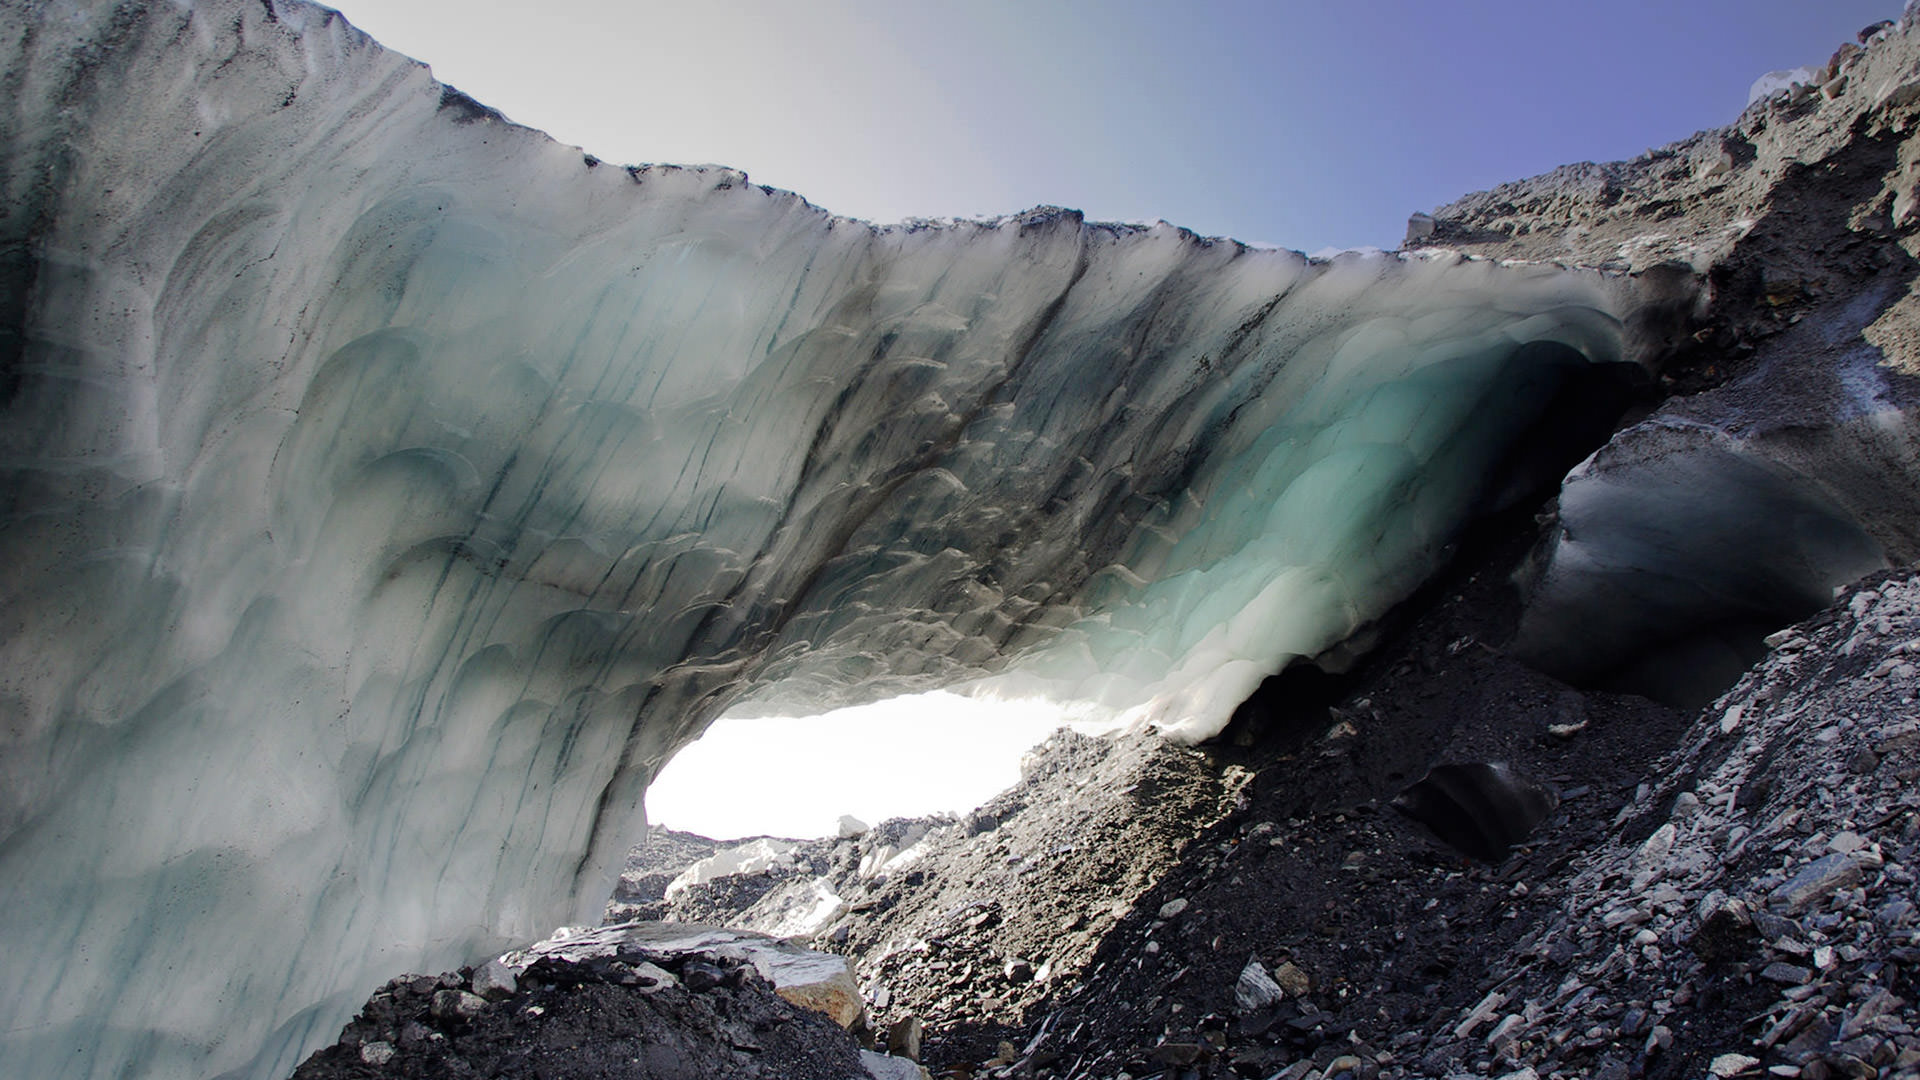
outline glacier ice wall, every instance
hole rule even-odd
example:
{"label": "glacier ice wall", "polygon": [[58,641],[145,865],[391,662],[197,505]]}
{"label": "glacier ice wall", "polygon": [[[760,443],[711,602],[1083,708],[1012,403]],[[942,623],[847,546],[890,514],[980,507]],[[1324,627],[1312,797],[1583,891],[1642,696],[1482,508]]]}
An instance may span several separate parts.
{"label": "glacier ice wall", "polygon": [[1103,227],[1051,209],[992,222],[872,228],[719,169],[613,168],[500,119],[321,9],[291,2],[52,0],[0,6],[0,413],[0,949],[20,976],[0,984],[0,1073],[48,1077],[282,1075],[394,970],[438,970],[598,908],[652,770],[730,702],[802,708],[966,682],[1094,706],[1196,736],[1216,728],[1263,675],[1339,647],[1423,580],[1462,523],[1526,473],[1530,434],[1583,371],[1622,360],[1616,295],[1594,276],[1445,258],[1343,257],[1324,264],[1159,227]]}
{"label": "glacier ice wall", "polygon": [[1715,427],[1674,417],[1658,417],[1631,429],[1567,476],[1559,501],[1557,527],[1537,556],[1544,557],[1513,645],[1516,657],[1576,684],[1603,686],[1693,708],[1711,702],[1766,653],[1764,637],[1827,606],[1835,588],[1888,565],[1883,547],[1848,509],[1798,472]]}

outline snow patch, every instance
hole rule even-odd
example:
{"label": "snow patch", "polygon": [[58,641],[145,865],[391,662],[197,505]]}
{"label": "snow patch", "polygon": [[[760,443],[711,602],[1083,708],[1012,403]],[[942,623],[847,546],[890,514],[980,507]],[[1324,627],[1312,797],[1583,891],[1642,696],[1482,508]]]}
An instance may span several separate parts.
{"label": "snow patch", "polygon": [[692,886],[706,883],[721,877],[764,872],[768,870],[788,868],[793,865],[794,844],[777,839],[763,838],[718,852],[691,865],[665,887],[664,896],[673,898]]}

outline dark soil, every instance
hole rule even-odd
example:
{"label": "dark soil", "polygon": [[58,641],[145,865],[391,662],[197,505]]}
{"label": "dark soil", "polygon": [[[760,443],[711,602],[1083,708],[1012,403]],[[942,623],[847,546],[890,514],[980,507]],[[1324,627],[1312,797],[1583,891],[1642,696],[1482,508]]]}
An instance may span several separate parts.
{"label": "dark soil", "polygon": [[[1331,1061],[1362,1043],[1376,1052],[1407,1049],[1508,978],[1499,963],[1542,937],[1565,899],[1550,885],[1576,855],[1603,838],[1658,756],[1671,748],[1691,716],[1637,697],[1583,692],[1525,668],[1500,654],[1518,608],[1508,576],[1531,537],[1497,532],[1468,551],[1466,563],[1426,594],[1427,611],[1398,630],[1359,670],[1344,678],[1309,674],[1277,679],[1209,752],[1216,762],[1254,769],[1242,809],[1196,835],[1179,864],[1138,902],[1101,945],[1083,983],[1020,1029],[990,1025],[943,1027],[936,1016],[935,1075],[966,1076],[1005,1039],[1023,1047],[1044,1025],[1059,1075],[1149,1075],[1178,1063],[1191,1076],[1265,1076],[1306,1055]],[[1422,825],[1388,809],[1392,798],[1437,763],[1501,762],[1557,788],[1563,802],[1523,845],[1497,867],[1479,863],[1442,844]],[[1310,992],[1251,1022],[1235,1019],[1233,985],[1250,957],[1273,969],[1290,962],[1311,980]],[[1188,901],[1178,916],[1160,919],[1163,904]],[[1290,707],[1285,696],[1290,682],[1303,688]]]}
{"label": "dark soil", "polygon": [[[698,1080],[719,1077],[843,1080],[863,1075],[856,1041],[824,1016],[786,1003],[750,967],[663,957],[625,957],[573,964],[542,960],[522,975],[518,992],[484,1006],[468,1019],[435,1008],[436,996],[471,988],[470,972],[401,977],[380,990],[343,1033],[340,1042],[313,1055],[294,1073],[294,1080],[491,1078],[553,1080]],[[651,960],[675,977],[670,981],[649,980],[637,965]]]}

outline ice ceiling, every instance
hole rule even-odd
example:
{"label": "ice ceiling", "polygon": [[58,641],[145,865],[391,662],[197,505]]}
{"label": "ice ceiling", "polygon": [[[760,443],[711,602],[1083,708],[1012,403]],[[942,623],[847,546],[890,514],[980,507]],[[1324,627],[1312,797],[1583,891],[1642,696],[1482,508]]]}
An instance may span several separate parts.
{"label": "ice ceiling", "polygon": [[721,169],[615,168],[504,122],[321,10],[285,0],[138,4],[61,0],[0,10],[8,100],[0,119],[0,381],[5,497],[0,559],[0,945],[17,977],[0,986],[0,1073],[43,1076],[282,1075],[389,973],[443,968],[598,910],[653,770],[727,705],[812,709],[914,689],[966,685],[1092,707],[1198,738],[1288,660],[1334,652],[1431,573],[1463,522],[1537,480],[1539,443],[1569,395],[1624,359],[1617,295],[1594,275],[1438,258],[1304,257],[1043,210],[1001,221],[873,229]]}

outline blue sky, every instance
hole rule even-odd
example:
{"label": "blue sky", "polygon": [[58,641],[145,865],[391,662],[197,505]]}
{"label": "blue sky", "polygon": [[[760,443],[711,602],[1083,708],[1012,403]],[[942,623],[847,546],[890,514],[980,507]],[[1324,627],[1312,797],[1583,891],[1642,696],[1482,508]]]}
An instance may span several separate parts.
{"label": "blue sky", "polygon": [[723,162],[840,213],[872,219],[995,215],[1046,203],[1076,207],[1101,220],[1168,220],[1200,232],[1295,247],[1398,245],[1408,213],[1571,161],[1618,159],[1735,118],[1754,79],[1768,70],[1820,63],[1865,24],[1900,13],[1898,0],[1632,0],[1570,4],[1546,0],[1081,2],[845,0],[670,3],[546,0],[539,6],[493,0],[343,0],[348,18],[389,45],[431,64],[438,76],[511,116],[611,161]]}

